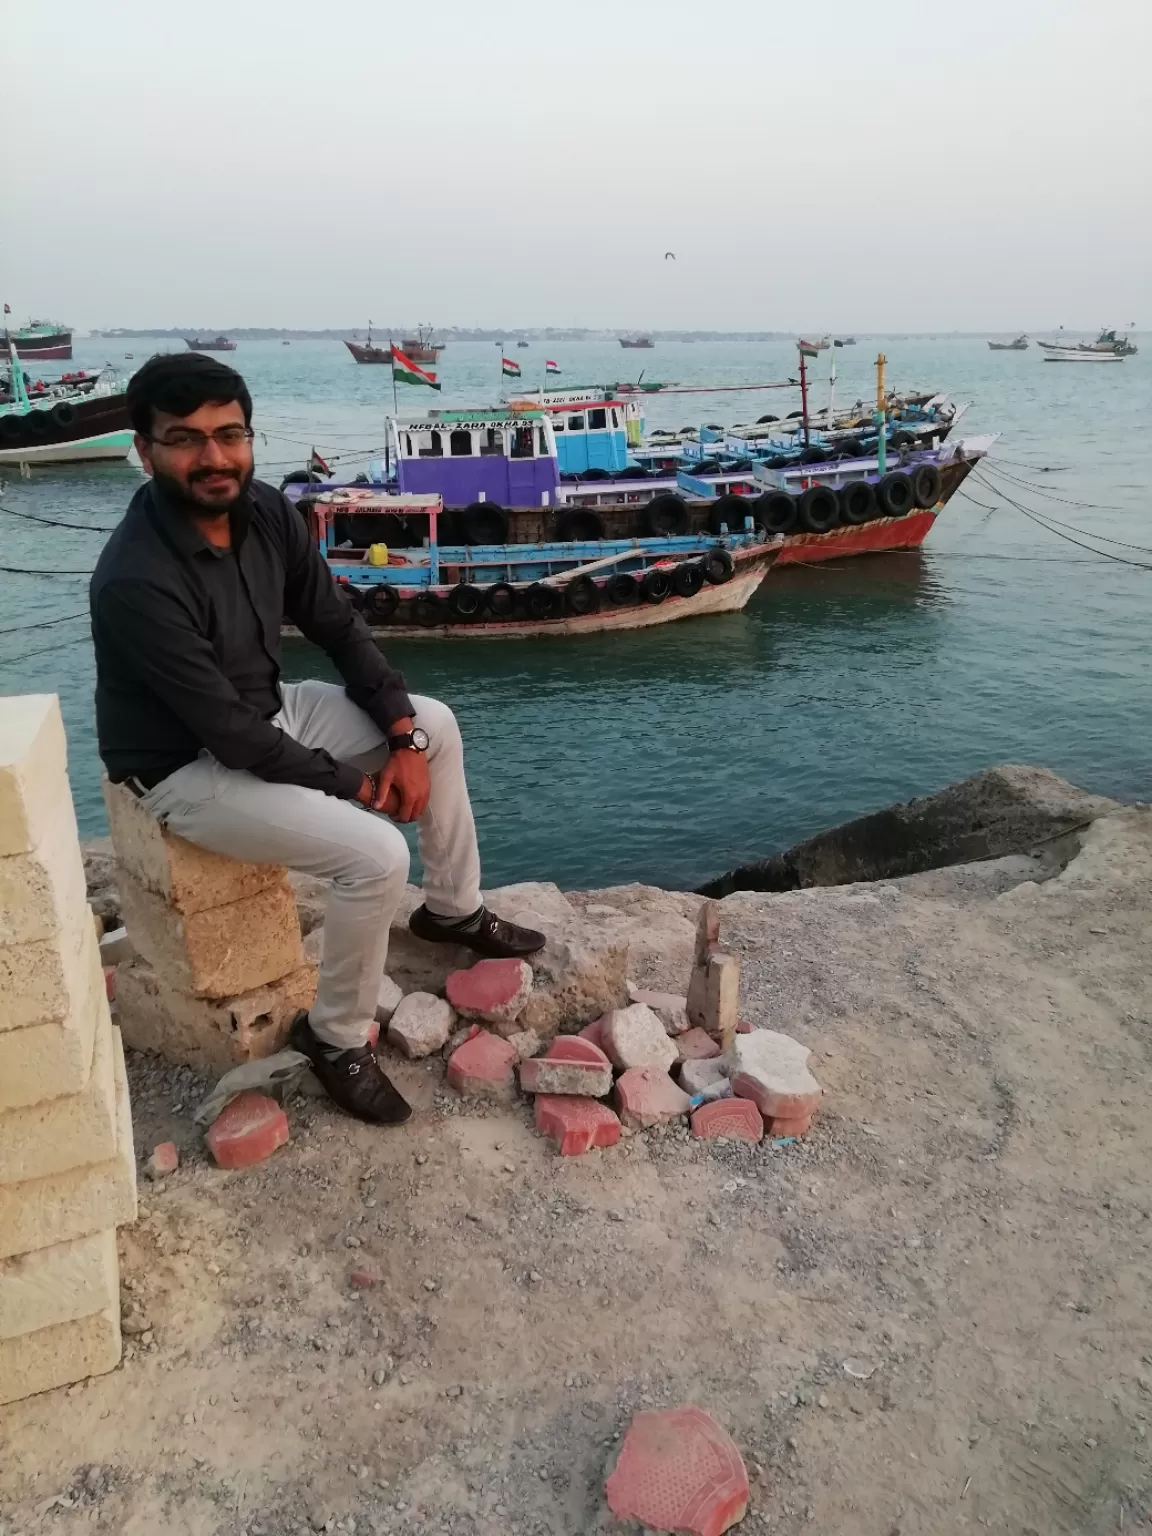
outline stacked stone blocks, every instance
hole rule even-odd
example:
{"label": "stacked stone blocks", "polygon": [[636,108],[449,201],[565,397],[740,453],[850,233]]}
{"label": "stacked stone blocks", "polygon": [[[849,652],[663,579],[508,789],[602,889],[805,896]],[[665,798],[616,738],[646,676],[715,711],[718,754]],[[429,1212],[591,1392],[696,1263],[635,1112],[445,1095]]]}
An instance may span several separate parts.
{"label": "stacked stone blocks", "polygon": [[284,868],[246,863],[202,849],[166,831],[126,786],[105,782],[104,795],[117,863],[122,915],[137,958],[119,968],[117,982],[118,1013],[126,1044],[186,1064],[226,1069],[282,1049],[294,1016],[315,999],[316,969],[305,956],[294,895]]}
{"label": "stacked stone blocks", "polygon": [[120,1037],[111,1020],[93,920],[87,906],[85,877],[66,769],[66,742],[55,696],[0,699],[0,1404],[112,1369],[120,1359],[119,1288],[115,1228],[136,1218],[135,1164],[127,1083]]}

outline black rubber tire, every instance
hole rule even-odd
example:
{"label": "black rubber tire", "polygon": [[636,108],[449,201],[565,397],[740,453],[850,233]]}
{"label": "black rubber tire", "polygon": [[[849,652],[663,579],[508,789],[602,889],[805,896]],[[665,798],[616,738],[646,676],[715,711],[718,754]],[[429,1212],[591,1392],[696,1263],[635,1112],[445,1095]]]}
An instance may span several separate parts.
{"label": "black rubber tire", "polygon": [[651,478],[652,472],[647,466],[636,464],[638,465],[630,465],[619,471],[616,477],[619,480],[635,480]]}
{"label": "black rubber tire", "polygon": [[798,508],[800,522],[806,530],[815,533],[825,533],[836,527],[840,519],[840,509],[839,498],[835,490],[827,486],[819,485],[810,487],[800,495]]}
{"label": "black rubber tire", "polygon": [[885,475],[876,486],[876,495],[881,515],[889,517],[902,517],[912,510],[915,501],[912,482],[910,475],[897,471]]}
{"label": "black rubber tire", "polygon": [[728,494],[724,494],[708,505],[708,527],[711,534],[719,537],[722,532],[722,524],[726,524],[729,534],[743,533],[745,517],[753,514],[752,498]]}
{"label": "black rubber tire", "polygon": [[560,591],[556,588],[540,583],[534,583],[523,594],[524,605],[529,618],[536,620],[546,620],[558,617],[563,605],[563,599]]}
{"label": "black rubber tire", "polygon": [[800,419],[803,415],[803,410],[797,410],[788,413],[786,420]]}
{"label": "black rubber tire", "polygon": [[590,575],[583,575],[576,578],[564,588],[564,604],[567,612],[575,616],[582,616],[598,612],[601,606],[602,596],[600,589]]}
{"label": "black rubber tire", "polygon": [[14,442],[25,434],[22,424],[23,418],[15,415],[0,416],[0,440]]}
{"label": "black rubber tire", "polygon": [[935,465],[923,464],[914,469],[911,475],[914,499],[917,507],[926,510],[935,506],[939,500],[942,490],[942,477],[940,471]]}
{"label": "black rubber tire", "polygon": [[682,563],[676,566],[672,574],[672,582],[674,593],[681,598],[691,598],[699,593],[705,582],[704,573],[699,562],[692,561]]}
{"label": "black rubber tire", "polygon": [[770,424],[778,421],[779,420],[778,416],[768,414],[757,418],[757,424]]}
{"label": "black rubber tire", "polygon": [[36,436],[47,436],[51,431],[53,425],[50,411],[38,408],[34,408],[22,418],[30,432]]}
{"label": "black rubber tire", "polygon": [[877,514],[875,492],[872,485],[865,481],[853,481],[842,487],[839,493],[841,518],[845,526],[859,526],[874,518]]}
{"label": "black rubber tire", "polygon": [[766,461],[766,467],[775,469],[787,466],[791,461],[788,455],[775,455],[770,457]]}
{"label": "black rubber tire", "polygon": [[76,421],[76,412],[74,406],[65,401],[60,401],[53,406],[50,413],[54,424],[61,429],[70,427]]}
{"label": "black rubber tire", "polygon": [[754,503],[754,515],[759,523],[772,535],[789,533],[795,529],[798,515],[797,501],[789,493],[782,491],[769,491],[757,498]]}
{"label": "black rubber tire", "polygon": [[825,463],[829,456],[825,449],[812,445],[802,449],[799,455],[798,462],[803,465]]}
{"label": "black rubber tire", "polygon": [[640,582],[640,593],[643,600],[654,605],[662,603],[672,592],[673,588],[671,574],[665,569],[653,568],[645,573]]}
{"label": "black rubber tire", "polygon": [[734,575],[734,562],[730,553],[721,546],[716,546],[706,552],[700,561],[700,568],[707,582],[712,585],[723,585]]}
{"label": "black rubber tire", "polygon": [[683,498],[673,493],[664,493],[655,497],[642,508],[642,529],[646,535],[656,537],[668,537],[681,536],[687,532],[689,524],[689,514],[687,505]]}
{"label": "black rubber tire", "polygon": [[412,619],[419,627],[430,628],[444,623],[446,617],[444,600],[437,593],[427,592],[419,595],[412,602]]}
{"label": "black rubber tire", "polygon": [[610,478],[610,472],[602,468],[593,467],[582,472],[578,475],[578,479],[583,482],[596,482],[606,480]]}
{"label": "black rubber tire", "polygon": [[915,440],[912,434],[905,430],[898,430],[891,435],[888,441],[889,448],[900,450],[913,446]]}
{"label": "black rubber tire", "polygon": [[491,619],[506,619],[511,617],[515,609],[518,599],[517,591],[508,582],[497,582],[486,589],[486,606]]}
{"label": "black rubber tire", "polygon": [[504,544],[508,541],[509,523],[508,515],[500,505],[493,502],[473,502],[457,514],[461,532],[462,542],[470,546]]}
{"label": "black rubber tire", "polygon": [[322,483],[322,477],[305,470],[296,470],[283,477],[280,483],[280,490],[287,486],[297,484],[307,484]]}
{"label": "black rubber tire", "polygon": [[448,607],[454,619],[461,622],[476,622],[483,614],[486,603],[485,590],[475,584],[461,581],[457,584],[448,595]]}
{"label": "black rubber tire", "polygon": [[610,577],[605,586],[605,595],[612,606],[626,607],[636,602],[639,591],[639,584],[635,576],[629,573],[618,572]]}
{"label": "black rubber tire", "polygon": [[842,441],[836,445],[836,450],[839,456],[846,458],[857,458],[866,456],[863,443],[857,438],[851,438]]}
{"label": "black rubber tire", "polygon": [[727,466],[725,472],[732,474],[738,473],[743,474],[752,471],[753,467],[753,461],[749,458],[741,458],[733,461]]}
{"label": "black rubber tire", "polygon": [[389,583],[385,580],[368,588],[362,599],[362,610],[368,623],[380,624],[387,623],[394,617],[400,602],[398,591]]}
{"label": "black rubber tire", "polygon": [[556,520],[555,532],[557,540],[563,542],[585,542],[598,541],[604,539],[604,527],[603,518],[592,508],[571,508],[560,513]]}
{"label": "black rubber tire", "polygon": [[704,459],[685,467],[685,472],[697,476],[717,473],[720,468],[719,461],[714,459]]}

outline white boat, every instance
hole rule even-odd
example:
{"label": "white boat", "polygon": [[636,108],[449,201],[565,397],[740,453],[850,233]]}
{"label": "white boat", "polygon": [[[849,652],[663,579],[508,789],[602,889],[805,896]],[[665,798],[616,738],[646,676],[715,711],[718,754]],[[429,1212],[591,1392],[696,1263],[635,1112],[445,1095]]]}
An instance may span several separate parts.
{"label": "white boat", "polygon": [[1044,362],[1119,363],[1124,362],[1126,353],[1106,352],[1075,348],[1067,349],[1050,349],[1045,352]]}

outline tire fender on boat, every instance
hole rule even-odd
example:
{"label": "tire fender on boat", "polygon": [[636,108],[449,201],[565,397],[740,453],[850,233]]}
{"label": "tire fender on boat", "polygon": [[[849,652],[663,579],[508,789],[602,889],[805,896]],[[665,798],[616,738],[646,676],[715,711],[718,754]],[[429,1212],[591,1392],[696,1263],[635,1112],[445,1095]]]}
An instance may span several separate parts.
{"label": "tire fender on boat", "polygon": [[508,513],[496,502],[476,502],[467,505],[459,515],[462,541],[470,546],[507,543],[509,526]]}
{"label": "tire fender on boat", "polygon": [[672,574],[672,583],[675,594],[683,598],[695,597],[702,589],[705,583],[705,575],[698,561],[686,561],[676,566]]}
{"label": "tire fender on boat", "polygon": [[76,421],[76,412],[74,406],[66,401],[60,401],[53,406],[50,414],[55,425],[61,429],[70,427]]}
{"label": "tire fender on boat", "polygon": [[735,568],[733,559],[728,550],[719,545],[707,551],[700,561],[700,569],[707,582],[712,585],[722,585],[731,579]]}
{"label": "tire fender on boat", "polygon": [[399,594],[387,580],[373,585],[363,593],[361,600],[363,610],[371,622],[382,623],[389,621],[395,614],[399,605]]}
{"label": "tire fender on boat", "polygon": [[601,591],[591,576],[585,574],[574,578],[564,589],[564,603],[568,612],[575,616],[582,616],[596,613],[601,607]]}
{"label": "tire fender on boat", "polygon": [[643,507],[643,530],[646,535],[656,537],[669,537],[680,536],[687,532],[689,521],[688,507],[683,498],[673,493],[665,493],[655,497]]}
{"label": "tire fender on boat", "polygon": [[942,476],[937,466],[930,464],[923,464],[916,468],[911,474],[914,498],[917,507],[927,510],[935,506],[940,498],[942,487]]}
{"label": "tire fender on boat", "polygon": [[796,501],[787,491],[773,491],[762,494],[754,503],[754,515],[758,523],[764,526],[770,534],[785,534],[795,529],[798,513]]}
{"label": "tire fender on boat", "polygon": [[853,481],[843,486],[839,492],[841,517],[845,525],[859,526],[874,518],[877,514],[875,490],[871,483],[864,481]]}
{"label": "tire fender on boat", "polygon": [[477,620],[483,612],[486,600],[484,589],[473,583],[461,581],[450,592],[447,599],[448,607],[453,617],[459,621],[467,622]]}
{"label": "tire fender on boat", "polygon": [[710,533],[719,537],[724,529],[722,525],[726,525],[729,533],[740,533],[744,531],[744,521],[746,516],[753,515],[753,504],[751,499],[726,492],[710,504],[708,514],[708,525]]}
{"label": "tire fender on boat", "polygon": [[497,582],[485,589],[485,594],[487,610],[493,618],[502,619],[509,618],[515,610],[517,595],[515,588],[507,582]]}
{"label": "tire fender on boat", "polygon": [[654,604],[661,604],[671,593],[673,588],[671,575],[666,569],[654,568],[645,573],[640,582],[640,592],[644,601]]}
{"label": "tire fender on boat", "polygon": [[612,606],[628,606],[636,601],[639,593],[639,583],[634,575],[624,572],[618,572],[609,578],[605,587],[605,595]]}
{"label": "tire fender on boat", "polygon": [[828,532],[837,526],[840,516],[839,498],[835,490],[828,486],[816,485],[805,490],[799,498],[799,517],[802,524],[808,531],[816,533]]}
{"label": "tire fender on boat", "polygon": [[560,591],[556,588],[540,583],[534,583],[524,592],[524,604],[529,617],[535,620],[555,619],[560,613],[563,601]]}
{"label": "tire fender on boat", "polygon": [[604,536],[604,523],[602,517],[595,510],[588,508],[571,508],[561,513],[556,521],[556,539],[561,542],[589,542],[601,540]]}
{"label": "tire fender on boat", "polygon": [[431,628],[444,622],[445,612],[444,600],[437,593],[425,592],[415,598],[412,605],[412,615],[415,623],[422,627]]}
{"label": "tire fender on boat", "polygon": [[902,517],[912,510],[914,499],[913,484],[909,475],[900,471],[895,471],[884,476],[876,486],[877,501],[883,515],[891,517]]}

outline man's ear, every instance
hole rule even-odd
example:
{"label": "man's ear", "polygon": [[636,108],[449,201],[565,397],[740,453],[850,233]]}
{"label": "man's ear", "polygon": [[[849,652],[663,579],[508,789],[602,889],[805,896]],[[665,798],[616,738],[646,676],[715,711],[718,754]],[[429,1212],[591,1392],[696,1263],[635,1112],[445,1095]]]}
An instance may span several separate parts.
{"label": "man's ear", "polygon": [[152,476],[154,471],[150,456],[148,439],[137,433],[134,436],[134,445],[146,474]]}

